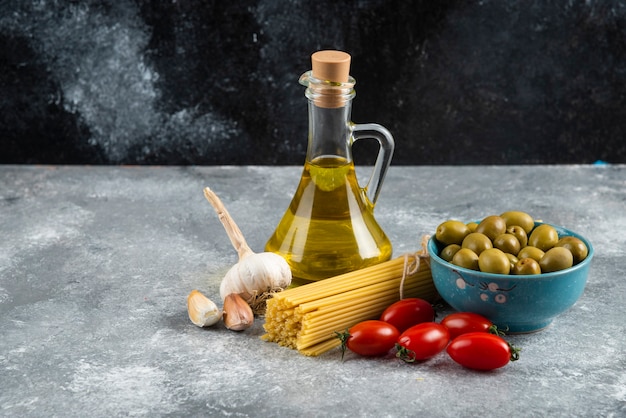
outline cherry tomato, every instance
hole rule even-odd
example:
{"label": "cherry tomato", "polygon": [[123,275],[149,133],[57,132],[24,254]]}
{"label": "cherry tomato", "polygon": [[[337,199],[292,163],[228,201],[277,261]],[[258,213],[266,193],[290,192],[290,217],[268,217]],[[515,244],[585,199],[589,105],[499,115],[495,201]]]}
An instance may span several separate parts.
{"label": "cherry tomato", "polygon": [[396,327],[400,333],[414,325],[425,322],[430,322],[434,321],[435,315],[434,309],[428,301],[418,298],[407,298],[399,301],[389,306],[381,315],[380,320],[390,323]]}
{"label": "cherry tomato", "polygon": [[383,321],[375,320],[368,320],[356,324],[344,333],[336,333],[338,338],[342,341],[342,359],[346,348],[355,353],[364,356],[379,356],[388,353],[394,346],[400,334],[398,330],[393,325]]}
{"label": "cherry tomato", "polygon": [[519,357],[519,349],[513,347],[500,336],[483,332],[473,332],[461,335],[453,340],[447,348],[447,352],[454,361],[463,366],[471,369],[480,370],[493,370],[504,366],[511,361],[516,361]]}
{"label": "cherry tomato", "polygon": [[460,335],[471,332],[489,332],[496,333],[493,323],[489,320],[481,315],[470,312],[456,312],[448,315],[442,319],[440,323],[448,328],[452,339],[453,339]]}
{"label": "cherry tomato", "polygon": [[411,327],[402,333],[398,339],[396,346],[397,350],[397,356],[405,361],[410,362],[429,359],[433,357],[445,349],[448,344],[450,337],[448,329],[443,325],[433,322],[426,322]]}

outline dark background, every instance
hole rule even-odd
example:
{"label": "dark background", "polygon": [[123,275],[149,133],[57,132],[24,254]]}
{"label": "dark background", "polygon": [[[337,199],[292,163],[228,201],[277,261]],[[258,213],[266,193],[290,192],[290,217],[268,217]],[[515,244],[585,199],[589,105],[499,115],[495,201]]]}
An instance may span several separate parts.
{"label": "dark background", "polygon": [[[91,1],[0,1],[0,163],[141,164],[302,164],[306,147],[307,115],[304,88],[298,84],[299,75],[310,69],[310,54],[321,49],[342,49],[353,55],[352,74],[358,82],[352,117],[357,123],[376,122],[388,127],[397,141],[393,164],[506,164],[626,162],[626,4],[622,1],[332,1],[151,1],[143,0]],[[364,144],[355,151],[364,161],[375,152],[374,144]]]}

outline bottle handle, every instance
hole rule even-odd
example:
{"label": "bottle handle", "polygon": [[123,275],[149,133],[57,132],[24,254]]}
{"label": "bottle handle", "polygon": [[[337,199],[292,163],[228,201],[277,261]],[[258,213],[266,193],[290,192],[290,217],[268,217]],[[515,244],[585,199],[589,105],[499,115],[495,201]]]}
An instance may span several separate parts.
{"label": "bottle handle", "polygon": [[372,173],[364,189],[365,193],[373,205],[377,201],[387,170],[390,165],[395,147],[395,143],[392,134],[385,128],[378,124],[371,123],[369,124],[352,124],[352,133],[353,143],[358,140],[368,138],[372,138],[377,140],[379,144],[379,150],[376,161],[374,165]]}

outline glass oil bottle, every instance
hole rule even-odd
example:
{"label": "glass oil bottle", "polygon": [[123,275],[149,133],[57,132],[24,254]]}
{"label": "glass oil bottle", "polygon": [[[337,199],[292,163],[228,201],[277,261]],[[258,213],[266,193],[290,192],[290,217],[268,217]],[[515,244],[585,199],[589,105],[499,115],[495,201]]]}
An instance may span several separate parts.
{"label": "glass oil bottle", "polygon": [[[308,99],[309,128],[307,153],[300,181],[292,200],[277,228],[266,244],[265,249],[279,254],[286,259],[292,270],[295,284],[304,284],[352,271],[389,260],[392,254],[391,242],[373,216],[374,207],[394,151],[394,139],[387,129],[377,124],[355,124],[351,122],[351,105],[356,93],[354,89],[355,81],[349,74],[351,56],[342,51],[319,51],[312,55],[312,70],[305,73],[300,77],[299,83],[307,87],[305,95]],[[379,142],[378,155],[366,187],[359,186],[352,156],[352,144],[362,138],[373,138]]]}

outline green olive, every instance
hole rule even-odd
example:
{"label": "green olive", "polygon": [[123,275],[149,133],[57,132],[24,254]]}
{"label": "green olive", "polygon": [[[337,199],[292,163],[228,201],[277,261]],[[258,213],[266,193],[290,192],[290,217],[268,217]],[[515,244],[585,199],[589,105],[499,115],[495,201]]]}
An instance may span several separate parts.
{"label": "green olive", "polygon": [[539,264],[543,273],[553,272],[565,269],[571,267],[573,264],[573,256],[570,250],[564,247],[553,247],[547,251],[539,262]]}
{"label": "green olive", "polygon": [[461,249],[460,245],[456,244],[452,244],[448,245],[444,248],[443,249],[440,254],[440,257],[446,261],[451,262],[452,259],[454,255],[457,251]]}
{"label": "green olive", "polygon": [[469,222],[468,224],[467,222],[468,229],[469,227],[470,232],[475,232],[476,228],[477,228],[478,224],[477,222]]}
{"label": "green olive", "polygon": [[505,254],[509,260],[511,266],[511,270],[519,260],[516,256],[510,253],[505,253]]}
{"label": "green olive", "polygon": [[479,256],[478,262],[480,271],[488,273],[505,274],[509,274],[510,270],[510,262],[507,256],[502,250],[495,248],[491,248],[483,251]]}
{"label": "green olive", "polygon": [[518,254],[517,255],[518,259],[529,258],[531,258],[538,262],[545,255],[544,251],[532,246],[527,246],[523,248],[522,248]]}
{"label": "green olive", "polygon": [[493,215],[485,218],[480,222],[476,228],[475,232],[481,233],[487,236],[491,240],[495,239],[499,235],[505,233],[506,229],[506,221],[500,216]]}
{"label": "green olive", "polygon": [[471,250],[467,248],[462,248],[455,253],[452,260],[452,264],[469,269],[475,270],[479,270],[478,262],[479,256]]}
{"label": "green olive", "polygon": [[565,236],[558,241],[556,245],[558,247],[562,247],[566,248],[572,252],[573,258],[573,263],[577,264],[586,258],[588,254],[588,249],[584,242],[580,239],[572,236]]}
{"label": "green olive", "polygon": [[461,246],[462,248],[466,248],[471,250],[478,255],[486,249],[493,248],[492,241],[485,235],[481,233],[475,232],[467,235],[463,240]]}
{"label": "green olive", "polygon": [[523,227],[522,227],[518,225],[512,225],[514,226],[507,227],[507,231],[506,232],[515,236],[518,240],[520,244],[520,249],[524,247],[528,244],[528,237],[526,232]]}
{"label": "green olive", "polygon": [[540,249],[545,252],[555,246],[559,240],[558,234],[555,228],[547,224],[543,224],[536,227],[530,234],[528,238],[528,245],[536,247]]}
{"label": "green olive", "polygon": [[500,215],[506,222],[507,228],[515,225],[520,226],[524,229],[528,235],[534,227],[534,221],[532,217],[528,214],[524,212],[518,211],[507,211]]}
{"label": "green olive", "polygon": [[517,275],[533,275],[542,273],[540,265],[535,259],[531,258],[522,258],[517,262],[511,271],[512,274]]}
{"label": "green olive", "polygon": [[466,236],[470,233],[469,229],[466,224],[460,221],[453,220],[449,220],[442,223],[437,227],[435,236],[437,240],[445,245],[454,244],[460,244]]}
{"label": "green olive", "polygon": [[505,233],[500,235],[493,240],[493,247],[497,248],[501,250],[506,253],[510,253],[516,255],[520,251],[521,247],[520,243],[516,236],[512,234]]}

